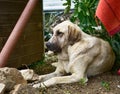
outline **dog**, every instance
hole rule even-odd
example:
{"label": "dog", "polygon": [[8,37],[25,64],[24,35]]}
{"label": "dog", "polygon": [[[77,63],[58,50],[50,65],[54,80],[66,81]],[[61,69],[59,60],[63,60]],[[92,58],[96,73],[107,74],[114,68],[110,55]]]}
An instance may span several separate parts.
{"label": "dog", "polygon": [[[53,34],[52,36],[46,44],[47,48],[52,51],[56,53],[57,53],[58,58],[58,62],[53,65],[57,67],[56,68],[55,72],[52,73],[39,76],[39,80],[42,82],[34,85],[33,87],[37,88],[42,87],[48,87],[56,84],[69,83],[79,82],[82,78],[86,82],[88,81],[88,77],[103,73],[110,70],[111,69],[113,65],[115,60],[115,56],[113,51],[109,43],[99,38],[89,35],[85,33],[75,24],[67,20],[57,25],[53,28]],[[69,75],[64,75],[67,74],[70,73]]]}

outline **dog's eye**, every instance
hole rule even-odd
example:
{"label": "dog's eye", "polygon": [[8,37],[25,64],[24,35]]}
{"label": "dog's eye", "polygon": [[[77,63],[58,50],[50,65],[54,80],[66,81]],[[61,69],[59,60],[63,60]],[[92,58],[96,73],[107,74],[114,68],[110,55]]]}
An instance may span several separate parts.
{"label": "dog's eye", "polygon": [[58,29],[56,36],[57,34],[57,36],[61,36],[65,33],[59,31]]}

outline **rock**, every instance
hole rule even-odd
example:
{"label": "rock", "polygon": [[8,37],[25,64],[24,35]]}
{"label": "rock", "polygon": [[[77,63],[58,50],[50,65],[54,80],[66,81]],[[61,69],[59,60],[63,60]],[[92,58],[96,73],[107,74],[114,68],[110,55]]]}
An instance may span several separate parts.
{"label": "rock", "polygon": [[40,91],[36,89],[31,86],[23,84],[19,84],[14,87],[15,89],[14,90],[9,93],[11,94],[41,94],[38,92]]}
{"label": "rock", "polygon": [[45,57],[44,62],[48,63],[49,62],[50,63],[59,61],[58,60],[58,59],[57,55],[52,52],[53,51],[49,51],[45,53]]}
{"label": "rock", "polygon": [[54,52],[50,51],[49,51],[45,53],[47,54],[46,55],[50,56],[54,55]]}
{"label": "rock", "polygon": [[56,62],[55,62],[51,64],[52,66],[57,67],[58,63]]}
{"label": "rock", "polygon": [[120,85],[117,85],[118,88],[120,88]]}
{"label": "rock", "polygon": [[24,79],[20,72],[15,68],[11,68],[5,67],[4,68],[0,68],[0,83],[1,83],[5,84],[6,88],[6,91],[11,91],[9,90],[13,89],[13,87],[17,84],[27,84],[27,81],[25,80]]}
{"label": "rock", "polygon": [[1,83],[0,84],[0,94],[4,94],[5,88],[5,84]]}
{"label": "rock", "polygon": [[30,81],[28,80],[33,81],[39,79],[39,76],[37,74],[36,75],[32,69],[23,69],[25,70],[20,70],[21,73],[24,78],[24,79]]}
{"label": "rock", "polygon": [[21,73],[25,80],[31,80],[33,78],[34,72],[33,70],[29,69],[23,69],[25,70],[20,70]]}

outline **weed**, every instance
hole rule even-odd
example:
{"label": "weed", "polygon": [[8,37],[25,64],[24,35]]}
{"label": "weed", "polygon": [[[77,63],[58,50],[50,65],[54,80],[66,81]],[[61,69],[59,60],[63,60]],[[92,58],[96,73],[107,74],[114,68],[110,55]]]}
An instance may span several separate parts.
{"label": "weed", "polygon": [[108,82],[102,81],[101,84],[101,86],[105,88],[105,89],[109,91],[110,89],[110,84]]}
{"label": "weed", "polygon": [[70,91],[66,90],[65,92],[64,90],[64,94],[71,94]]}
{"label": "weed", "polygon": [[79,82],[81,85],[85,85],[86,83],[85,79],[83,78],[82,79],[81,78]]}

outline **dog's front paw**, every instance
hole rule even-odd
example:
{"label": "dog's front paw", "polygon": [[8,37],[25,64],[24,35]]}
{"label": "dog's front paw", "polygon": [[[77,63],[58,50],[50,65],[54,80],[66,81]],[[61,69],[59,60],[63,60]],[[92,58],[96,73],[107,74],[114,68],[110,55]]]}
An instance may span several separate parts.
{"label": "dog's front paw", "polygon": [[39,82],[38,84],[34,84],[33,87],[36,88],[40,88],[41,86],[41,84]]}
{"label": "dog's front paw", "polygon": [[46,77],[45,75],[40,75],[38,79],[40,80],[38,81],[43,81],[47,78]]}
{"label": "dog's front paw", "polygon": [[38,84],[34,84],[33,87],[36,88],[45,88],[46,87],[44,83],[36,83]]}

